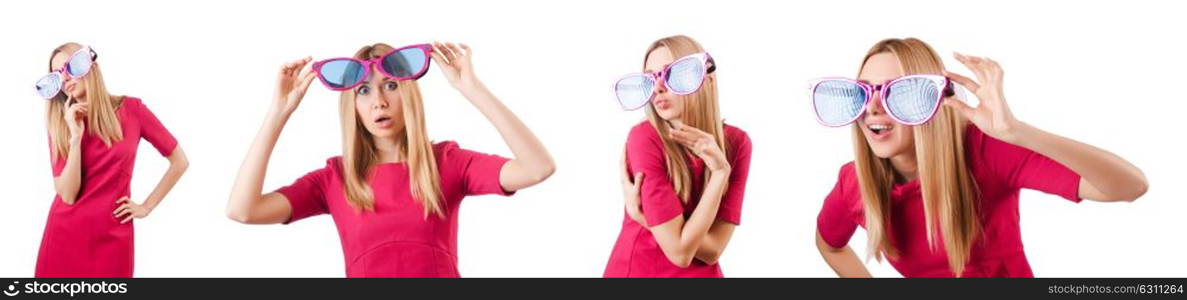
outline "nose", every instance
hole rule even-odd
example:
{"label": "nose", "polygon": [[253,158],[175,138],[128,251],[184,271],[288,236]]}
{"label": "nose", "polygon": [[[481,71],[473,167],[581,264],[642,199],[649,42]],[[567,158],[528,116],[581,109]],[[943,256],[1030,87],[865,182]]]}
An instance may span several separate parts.
{"label": "nose", "polygon": [[387,98],[389,98],[388,97],[386,92],[380,92],[378,96],[372,103],[373,108],[382,109],[386,109],[390,104]]}
{"label": "nose", "polygon": [[663,74],[660,74],[654,78],[655,82],[655,86],[654,89],[656,94],[664,94],[667,92],[667,88],[666,81]]}
{"label": "nose", "polygon": [[878,115],[884,113],[882,103],[881,93],[877,91],[872,92],[869,103],[866,106],[866,113],[869,115]]}

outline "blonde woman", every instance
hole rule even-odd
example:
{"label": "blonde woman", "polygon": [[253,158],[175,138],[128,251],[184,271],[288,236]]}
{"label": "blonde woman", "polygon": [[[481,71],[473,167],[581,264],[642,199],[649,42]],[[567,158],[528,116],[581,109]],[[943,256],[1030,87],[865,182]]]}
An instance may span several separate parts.
{"label": "blonde woman", "polygon": [[[867,229],[869,255],[881,260],[884,255],[904,277],[1034,277],[1022,247],[1018,207],[1020,189],[1031,189],[1053,194],[1075,202],[1087,199],[1098,201],[1133,201],[1145,193],[1148,184],[1142,172],[1125,160],[1107,151],[1038,129],[1013,117],[1003,94],[1003,72],[998,63],[990,59],[957,54],[955,58],[975,73],[976,80],[946,71],[939,56],[929,46],[916,38],[882,40],[868,51],[856,80],[831,77],[815,81],[812,98],[819,122],[828,126],[852,125],[855,160],[841,167],[836,185],[826,199],[818,217],[816,244],[827,263],[842,277],[868,277],[870,273],[847,243],[858,225]],[[981,102],[973,108],[955,97],[953,81],[972,91]]]}
{"label": "blonde woman", "polygon": [[[160,203],[187,169],[188,161],[177,141],[141,100],[133,97],[111,95],[106,88],[95,50],[76,43],[67,43],[53,49],[49,64],[50,73],[37,82],[37,90],[47,101],[47,123],[52,166],[56,196],[51,206],[36,263],[35,277],[132,277],[134,263],[134,230],[132,220],[147,217]],[[148,141],[171,164],[153,191],[140,203],[131,201],[130,184],[140,139]]]}
{"label": "blonde woman", "polygon": [[[509,195],[543,181],[553,173],[554,163],[548,152],[528,128],[479,81],[472,68],[470,48],[463,44],[426,44],[395,48],[382,43],[362,47],[352,58],[334,58],[313,63],[311,70],[301,71],[311,60],[307,58],[286,64],[280,70],[274,101],[238,175],[227,208],[230,219],[247,224],[287,223],[321,214],[330,214],[338,228],[345,258],[345,268],[347,277],[458,277],[456,242],[458,209],[464,196],[487,194]],[[290,185],[268,193],[261,192],[268,161],[280,132],[315,77],[332,90],[341,91],[340,110],[343,139],[343,156],[328,159],[325,167],[308,173]],[[426,133],[423,103],[417,81],[428,69],[430,57],[453,87],[481,111],[500,133],[516,158],[510,159],[460,148],[457,143],[450,141],[431,144]]]}
{"label": "blonde woman", "polygon": [[615,93],[624,109],[645,108],[647,119],[632,128],[627,139],[624,173],[625,209],[622,228],[604,273],[605,277],[723,277],[717,261],[728,243],[736,226],[740,224],[741,210],[751,153],[751,143],[747,134],[739,128],[725,124],[719,115],[714,61],[696,41],[686,36],[672,36],[655,41],[646,49],[642,73],[625,76],[615,84]]}

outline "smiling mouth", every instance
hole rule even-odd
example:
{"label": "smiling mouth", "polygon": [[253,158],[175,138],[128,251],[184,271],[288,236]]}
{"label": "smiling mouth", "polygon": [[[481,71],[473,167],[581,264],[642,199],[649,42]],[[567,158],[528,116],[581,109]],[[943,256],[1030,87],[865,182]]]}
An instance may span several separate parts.
{"label": "smiling mouth", "polygon": [[893,126],[889,124],[881,124],[875,123],[877,124],[867,124],[867,128],[876,135],[881,135],[884,133],[888,133],[893,130]]}

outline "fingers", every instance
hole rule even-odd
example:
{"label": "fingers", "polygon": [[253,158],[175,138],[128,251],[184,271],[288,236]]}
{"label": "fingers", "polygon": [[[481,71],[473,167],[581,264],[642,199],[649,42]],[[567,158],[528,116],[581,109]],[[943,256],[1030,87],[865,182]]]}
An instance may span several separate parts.
{"label": "fingers", "polygon": [[954,97],[948,97],[943,100],[942,105],[950,107],[957,111],[961,115],[965,118],[968,119],[972,117],[974,112],[974,108],[973,108],[966,103]]}
{"label": "fingers", "polygon": [[944,71],[944,76],[957,83],[967,88],[972,91],[976,91],[980,89],[980,84],[965,76],[955,73],[947,71]]}
{"label": "fingers", "polygon": [[124,224],[130,221],[134,218],[134,215],[128,215],[119,223]]}
{"label": "fingers", "polygon": [[434,45],[435,53],[439,53],[441,57],[445,60],[444,64],[452,64],[457,57],[457,53],[451,48],[447,45],[443,43],[439,42],[435,42]]}
{"label": "fingers", "polygon": [[307,57],[289,62],[283,65],[280,71],[280,76],[285,77],[292,77],[313,59],[307,55]]}
{"label": "fingers", "polygon": [[120,218],[127,214],[130,214],[131,212],[129,205],[125,204],[120,206],[114,211],[114,217],[116,218]]}
{"label": "fingers", "polygon": [[994,60],[984,57],[970,56],[959,53],[954,54],[957,60],[973,71],[975,76],[982,82],[999,79],[1004,75],[999,63]]}
{"label": "fingers", "polygon": [[311,70],[307,70],[302,73],[300,77],[300,81],[298,84],[297,89],[304,93],[308,88],[313,81],[317,77],[317,73]]}
{"label": "fingers", "polygon": [[448,65],[448,63],[445,59],[440,52],[440,51],[435,50],[429,53],[433,61],[439,65]]}
{"label": "fingers", "polygon": [[466,56],[472,56],[472,52],[471,48],[467,45],[463,43],[459,45],[462,50],[464,50]]}

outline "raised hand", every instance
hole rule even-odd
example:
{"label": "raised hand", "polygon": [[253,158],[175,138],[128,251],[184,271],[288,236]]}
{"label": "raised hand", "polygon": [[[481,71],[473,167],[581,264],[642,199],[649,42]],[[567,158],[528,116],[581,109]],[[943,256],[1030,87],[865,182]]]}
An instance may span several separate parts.
{"label": "raised hand", "polygon": [[307,57],[302,59],[290,62],[282,66],[278,75],[274,101],[274,108],[278,112],[290,114],[298,107],[312,81],[316,78],[316,73],[311,70],[306,70],[302,71],[307,64],[311,61],[311,57]]}
{"label": "raised hand", "polygon": [[82,137],[85,130],[85,118],[87,115],[89,108],[89,103],[82,103],[71,101],[67,101],[63,103],[64,109],[63,117],[65,120],[68,128],[70,140],[80,140]]}
{"label": "raised hand", "polygon": [[679,123],[673,123],[673,128],[669,132],[670,137],[679,144],[691,151],[705,162],[707,167],[712,171],[718,172],[730,170],[730,166],[728,160],[725,156],[724,152],[719,146],[713,136],[696,128]]}
{"label": "raised hand", "polygon": [[955,58],[975,73],[976,81],[956,73],[945,71],[945,76],[967,88],[977,96],[979,103],[975,108],[957,99],[953,98],[945,99],[944,104],[955,109],[963,116],[968,119],[983,132],[995,138],[1008,142],[1014,143],[1016,139],[1015,131],[1018,127],[1018,122],[1010,111],[1003,94],[1003,72],[999,64],[995,61],[987,58],[971,56],[956,53]]}
{"label": "raised hand", "polygon": [[453,87],[464,92],[477,88],[481,85],[474,72],[472,62],[472,51],[468,45],[461,44],[434,42],[431,54],[433,60]]}

